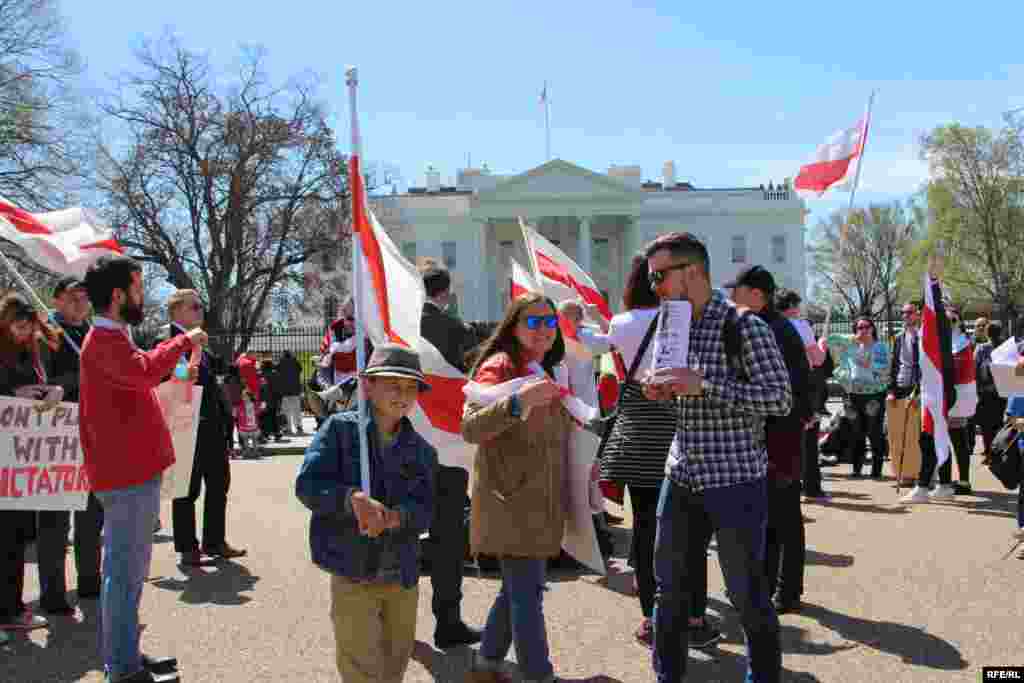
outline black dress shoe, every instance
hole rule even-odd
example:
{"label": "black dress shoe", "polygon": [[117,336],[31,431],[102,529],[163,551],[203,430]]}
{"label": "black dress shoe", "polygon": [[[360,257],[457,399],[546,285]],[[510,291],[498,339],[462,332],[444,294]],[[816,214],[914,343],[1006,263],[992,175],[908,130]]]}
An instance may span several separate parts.
{"label": "black dress shoe", "polygon": [[115,683],[178,683],[180,679],[176,671],[168,674],[160,674],[152,672],[145,668],[129,676],[116,679]]}
{"label": "black dress shoe", "polygon": [[154,674],[169,674],[177,671],[178,662],[176,658],[172,657],[151,657],[142,653],[142,664],[145,669]]}
{"label": "black dress shoe", "polygon": [[460,621],[437,626],[434,635],[434,642],[436,647],[441,650],[447,650],[455,647],[472,645],[480,642],[482,637],[482,631],[471,627]]}
{"label": "black dress shoe", "polygon": [[781,596],[777,596],[773,601],[777,614],[797,613],[800,612],[802,608],[802,604],[799,598],[782,598]]}

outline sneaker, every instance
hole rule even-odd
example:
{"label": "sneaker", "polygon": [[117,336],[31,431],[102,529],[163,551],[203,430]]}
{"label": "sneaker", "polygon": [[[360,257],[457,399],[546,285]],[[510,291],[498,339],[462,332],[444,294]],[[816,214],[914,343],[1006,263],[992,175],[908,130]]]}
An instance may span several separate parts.
{"label": "sneaker", "polygon": [[8,623],[0,623],[0,629],[5,630],[14,630],[25,631],[46,627],[50,624],[47,619],[38,615],[34,615],[30,612],[26,611],[11,619]]}
{"label": "sneaker", "polygon": [[920,486],[915,486],[910,492],[906,494],[900,499],[900,503],[905,504],[914,504],[930,502],[929,490]]}
{"label": "sneaker", "polygon": [[716,644],[722,637],[721,632],[716,628],[710,625],[706,618],[701,624],[689,626],[689,643],[691,648],[701,649],[710,647]]}
{"label": "sneaker", "polygon": [[929,495],[934,500],[947,500],[953,498],[954,494],[954,488],[950,485],[938,485]]}

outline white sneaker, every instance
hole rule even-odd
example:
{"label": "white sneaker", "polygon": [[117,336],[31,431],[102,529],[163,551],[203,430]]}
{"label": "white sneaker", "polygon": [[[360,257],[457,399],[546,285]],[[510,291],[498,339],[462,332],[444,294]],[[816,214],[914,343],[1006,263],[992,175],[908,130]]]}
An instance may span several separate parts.
{"label": "white sneaker", "polygon": [[915,486],[911,491],[903,496],[899,501],[903,504],[914,504],[930,502],[929,490],[920,486]]}
{"label": "white sneaker", "polygon": [[932,499],[937,500],[946,500],[954,498],[954,488],[950,485],[939,485],[929,494]]}

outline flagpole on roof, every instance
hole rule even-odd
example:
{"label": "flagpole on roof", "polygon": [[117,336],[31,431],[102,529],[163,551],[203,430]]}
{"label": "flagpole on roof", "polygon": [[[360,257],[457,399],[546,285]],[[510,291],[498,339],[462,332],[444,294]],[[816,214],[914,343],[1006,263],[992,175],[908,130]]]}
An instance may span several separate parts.
{"label": "flagpole on roof", "polygon": [[[368,446],[366,430],[368,424],[362,381],[362,373],[366,365],[365,350],[365,320],[362,309],[362,279],[361,237],[356,230],[352,230],[352,287],[355,319],[357,374],[358,435],[359,439],[361,480],[362,490],[367,496],[371,496],[371,487]],[[357,103],[358,73],[356,67],[347,67],[346,72],[346,84],[348,88],[351,120],[351,169],[359,177],[353,178],[350,172],[349,184],[362,196],[353,198],[359,203],[365,205],[365,191],[362,179],[362,172],[360,160],[361,148]],[[357,225],[353,212],[353,228]]]}
{"label": "flagpole on roof", "polygon": [[545,163],[551,160],[550,117],[548,87],[547,81],[545,80],[541,96],[541,102],[544,106],[545,128]]}

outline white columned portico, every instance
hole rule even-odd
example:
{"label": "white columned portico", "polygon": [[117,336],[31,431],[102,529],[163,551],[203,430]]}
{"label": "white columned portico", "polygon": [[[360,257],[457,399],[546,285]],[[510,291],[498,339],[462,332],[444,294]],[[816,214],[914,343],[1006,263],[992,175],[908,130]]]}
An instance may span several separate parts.
{"label": "white columned portico", "polygon": [[580,219],[577,250],[579,266],[587,273],[590,274],[592,270],[592,249],[593,241],[591,227],[591,217],[585,216]]}

